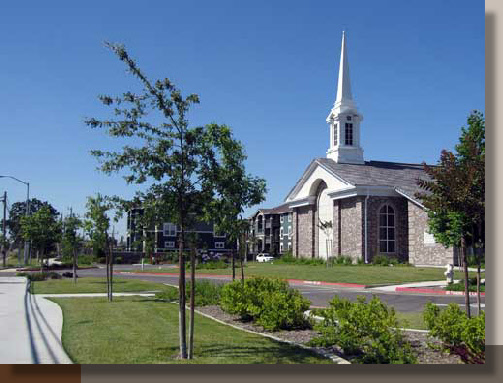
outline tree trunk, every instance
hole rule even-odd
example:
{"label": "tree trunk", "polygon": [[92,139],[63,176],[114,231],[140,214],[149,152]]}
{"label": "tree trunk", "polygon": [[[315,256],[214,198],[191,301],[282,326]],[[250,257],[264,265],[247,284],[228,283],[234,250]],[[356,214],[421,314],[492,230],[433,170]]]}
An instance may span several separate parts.
{"label": "tree trunk", "polygon": [[184,232],[183,222],[181,225],[181,229],[179,247],[179,329],[180,351],[180,357],[183,359],[187,359],[186,331],[186,318],[185,305],[186,301],[185,296],[185,262],[183,250]]}
{"label": "tree trunk", "polygon": [[234,249],[231,250],[232,258],[232,279],[234,282],[235,278],[235,253]]}
{"label": "tree trunk", "polygon": [[195,276],[195,272],[196,264],[195,259],[196,249],[194,244],[191,253],[191,271],[190,280],[191,284],[190,299],[190,315],[189,338],[188,359],[193,359],[194,341],[194,324],[195,294],[195,282],[196,284]]}
{"label": "tree trunk", "polygon": [[481,268],[480,259],[479,259],[477,267],[477,299],[478,315],[482,314],[481,313],[481,301],[480,297],[481,293],[480,291],[481,283]]}
{"label": "tree trunk", "polygon": [[113,242],[111,242],[110,249],[110,278],[109,283],[110,281],[110,302],[112,302],[113,298],[113,264],[114,260],[113,253]]}
{"label": "tree trunk", "polygon": [[42,256],[39,256],[39,252],[37,249],[37,259],[39,259],[40,263],[40,272],[43,273],[43,264],[44,258],[43,253],[42,251]]}
{"label": "tree trunk", "polygon": [[[109,251],[107,248],[105,252],[106,270],[106,275],[107,293],[107,300],[110,301],[110,284],[109,261]],[[107,244],[108,246],[108,243]]]}
{"label": "tree trunk", "polygon": [[77,280],[77,253],[75,249],[73,251],[73,271],[72,275],[73,279],[73,283],[76,284]]}
{"label": "tree trunk", "polygon": [[467,253],[465,240],[464,236],[461,240],[461,248],[463,259],[464,276],[465,294],[465,305],[467,317],[469,318],[471,317],[470,312],[469,285],[468,274],[468,266]]}

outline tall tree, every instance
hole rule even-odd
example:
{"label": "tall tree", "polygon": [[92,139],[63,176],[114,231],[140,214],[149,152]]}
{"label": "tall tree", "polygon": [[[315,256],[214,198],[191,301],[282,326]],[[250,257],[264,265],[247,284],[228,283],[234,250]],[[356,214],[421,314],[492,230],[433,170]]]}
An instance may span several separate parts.
{"label": "tall tree", "polygon": [[107,293],[108,299],[110,302],[112,290],[110,274],[110,256],[109,251],[110,247],[109,243],[110,241],[108,233],[110,226],[110,219],[107,214],[111,207],[110,203],[99,193],[95,197],[91,196],[87,197],[86,209],[84,224],[84,230],[89,237],[93,248],[93,253],[96,254],[103,252],[106,256]]}
{"label": "tall tree", "polygon": [[[122,45],[106,43],[107,45],[127,67],[129,72],[141,82],[143,89],[140,93],[128,92],[118,97],[100,96],[100,100],[106,105],[115,107],[116,119],[102,120],[91,118],[86,120],[87,125],[93,128],[104,128],[110,136],[120,138],[134,138],[130,141],[137,146],[124,146],[121,151],[112,152],[96,150],[91,153],[101,161],[101,170],[107,174],[123,171],[127,183],[143,184],[149,182],[143,191],[138,191],[132,201],[125,201],[118,197],[111,198],[122,212],[128,206],[138,205],[156,212],[156,223],[173,222],[179,227],[179,325],[180,355],[183,359],[187,358],[185,305],[185,267],[186,231],[201,214],[202,201],[210,201],[215,191],[215,177],[218,158],[208,130],[215,134],[227,128],[216,125],[209,127],[189,127],[188,114],[190,107],[199,102],[199,97],[194,94],[184,97],[179,89],[167,78],[153,82],[146,77]],[[151,120],[146,120],[147,114]]]}
{"label": "tall tree", "polygon": [[21,218],[21,231],[23,240],[32,241],[32,246],[40,252],[40,259],[41,271],[43,271],[43,267],[45,256],[51,249],[54,244],[60,240],[61,230],[60,222],[55,217],[52,213],[50,208],[48,205],[44,205],[35,213],[29,216],[25,216]]}
{"label": "tall tree", "polygon": [[78,235],[78,231],[83,225],[83,221],[76,215],[71,213],[63,220],[62,246],[64,253],[68,253],[71,254],[72,260],[73,282],[76,283],[77,281],[77,265],[78,249],[82,243],[82,238]]}
{"label": "tall tree", "polygon": [[[18,247],[22,246],[23,240],[21,230],[21,218],[26,216],[26,201],[13,203],[9,210],[9,217],[7,220],[7,225],[9,232],[10,237],[13,242],[13,247]],[[42,206],[48,206],[50,210],[52,216],[57,217],[59,213],[48,201],[43,202],[35,198],[31,198],[29,202],[29,215],[31,215],[38,211]]]}
{"label": "tall tree", "polygon": [[431,179],[418,181],[420,187],[427,192],[418,193],[417,197],[421,198],[428,212],[430,233],[434,234],[436,240],[446,246],[459,246],[462,255],[464,270],[465,292],[465,303],[467,315],[470,317],[467,247],[484,242],[484,235],[483,230],[485,219],[484,211],[485,207],[485,123],[481,113],[476,111],[468,117],[468,129],[463,128],[460,142],[456,147],[456,154],[446,150],[442,151],[438,166],[429,166],[424,163],[424,170]]}

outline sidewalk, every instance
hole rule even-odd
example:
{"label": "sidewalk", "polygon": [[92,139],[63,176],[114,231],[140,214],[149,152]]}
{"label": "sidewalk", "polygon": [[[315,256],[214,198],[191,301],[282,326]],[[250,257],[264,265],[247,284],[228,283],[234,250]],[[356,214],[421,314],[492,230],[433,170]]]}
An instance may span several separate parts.
{"label": "sidewalk", "polygon": [[73,363],[64,350],[61,343],[61,334],[63,318],[60,306],[42,297],[32,295],[27,291],[28,287],[27,279],[23,277],[0,277],[0,362],[4,364],[68,364]]}
{"label": "sidewalk", "polygon": [[[388,292],[415,293],[421,294],[456,295],[464,295],[464,291],[450,291],[442,289],[448,285],[447,281],[427,281],[425,282],[418,282],[399,285],[393,285],[370,288],[368,289],[370,290]],[[470,292],[469,295],[474,296],[476,295],[476,292]],[[460,282],[460,280],[454,280],[454,284]],[[485,292],[481,292],[481,296],[485,296]],[[481,280],[485,282],[485,279]]]}

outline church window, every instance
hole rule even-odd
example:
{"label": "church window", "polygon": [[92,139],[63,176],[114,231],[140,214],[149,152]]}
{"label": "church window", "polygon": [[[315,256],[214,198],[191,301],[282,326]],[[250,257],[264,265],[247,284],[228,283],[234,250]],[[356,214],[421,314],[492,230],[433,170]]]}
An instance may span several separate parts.
{"label": "church window", "polygon": [[337,134],[337,129],[338,125],[336,124],[334,124],[333,131],[334,142],[333,143],[334,146],[337,146],[338,135]]}
{"label": "church window", "polygon": [[393,208],[388,205],[384,205],[379,212],[379,253],[395,253],[395,213]]}
{"label": "church window", "polygon": [[347,121],[351,121],[352,119],[352,117],[351,116],[347,116]]}
{"label": "church window", "polygon": [[351,123],[345,123],[345,145],[352,146],[353,144],[353,124]]}

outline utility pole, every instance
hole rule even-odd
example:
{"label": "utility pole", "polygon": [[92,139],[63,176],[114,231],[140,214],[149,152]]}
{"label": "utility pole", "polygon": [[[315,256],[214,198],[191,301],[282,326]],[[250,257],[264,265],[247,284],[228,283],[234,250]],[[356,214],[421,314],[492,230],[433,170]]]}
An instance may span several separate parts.
{"label": "utility pole", "polygon": [[3,266],[5,269],[6,265],[6,209],[7,197],[7,193],[8,192],[4,191],[3,202],[3,219],[2,230],[3,234],[2,239],[2,248]]}

